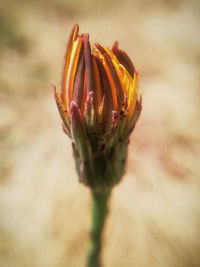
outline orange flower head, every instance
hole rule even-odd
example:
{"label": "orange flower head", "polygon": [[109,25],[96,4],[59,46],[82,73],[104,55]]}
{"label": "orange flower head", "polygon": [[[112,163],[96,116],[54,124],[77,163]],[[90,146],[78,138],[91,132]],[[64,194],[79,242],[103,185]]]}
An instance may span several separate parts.
{"label": "orange flower head", "polygon": [[[116,153],[117,147],[122,149],[123,143],[127,148],[128,139],[139,117],[141,110],[141,98],[138,93],[138,75],[133,64],[127,54],[122,50],[118,48],[118,44],[116,41],[111,49],[96,43],[96,47],[91,51],[90,43],[88,34],[79,34],[79,26],[75,25],[70,36],[66,53],[61,84],[61,89],[55,87],[55,99],[62,119],[65,132],[73,139],[73,147],[79,175],[81,181],[90,186],[108,186],[108,182],[96,182],[88,176],[94,175],[99,167],[97,162],[100,160],[105,172],[109,172],[106,161],[110,158],[114,151]],[[100,176],[105,175],[109,176],[109,173],[100,173],[98,180],[102,180]],[[115,179],[109,183],[114,185],[117,181]],[[119,173],[123,173],[123,171],[118,170]]]}

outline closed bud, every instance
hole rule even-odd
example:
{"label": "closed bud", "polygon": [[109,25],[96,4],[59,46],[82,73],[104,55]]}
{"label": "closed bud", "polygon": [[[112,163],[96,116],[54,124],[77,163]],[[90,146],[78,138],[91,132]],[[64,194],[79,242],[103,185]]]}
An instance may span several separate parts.
{"label": "closed bud", "polygon": [[55,97],[59,112],[62,119],[65,131],[72,140],[73,146],[74,156],[79,177],[81,182],[97,191],[103,191],[108,190],[120,181],[124,172],[127,155],[127,148],[129,141],[129,137],[139,117],[142,108],[141,99],[138,92],[138,75],[133,64],[127,54],[122,50],[118,48],[118,42],[114,43],[112,50],[97,43],[95,49],[91,50],[88,33],[79,35],[79,30],[78,25],[75,25],[69,39],[64,65],[62,80],[60,89],[55,88]]}

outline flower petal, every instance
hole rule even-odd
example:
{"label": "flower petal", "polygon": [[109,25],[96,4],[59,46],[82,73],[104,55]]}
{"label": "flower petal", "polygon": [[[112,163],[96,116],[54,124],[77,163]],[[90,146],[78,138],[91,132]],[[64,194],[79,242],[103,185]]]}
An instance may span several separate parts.
{"label": "flower petal", "polygon": [[103,117],[104,125],[106,129],[110,128],[112,121],[113,100],[111,89],[108,77],[103,65],[103,64],[99,56],[96,56],[96,60],[100,75],[102,83],[102,85],[104,93],[104,100],[103,113]]}
{"label": "flower petal", "polygon": [[82,55],[79,61],[76,74],[74,83],[73,96],[73,101],[76,102],[77,105],[80,110],[82,109],[83,102],[84,88],[84,80],[85,68],[84,55],[82,52]]}
{"label": "flower petal", "polygon": [[135,70],[134,66],[132,62],[128,56],[124,51],[119,49],[118,46],[118,42],[115,42],[113,45],[112,50],[115,55],[117,58],[120,64],[122,64],[127,70],[132,77],[134,76],[134,72]]}
{"label": "flower petal", "polygon": [[[101,53],[104,58],[105,59],[104,64],[109,80],[111,84],[112,94],[113,94],[114,102],[116,101],[116,95],[117,97],[117,105],[119,110],[124,101],[124,94],[122,86],[119,78],[115,68],[110,57],[110,56],[104,48],[98,44],[96,44],[96,46]],[[115,104],[116,106],[116,103]]]}
{"label": "flower petal", "polygon": [[67,76],[70,60],[72,50],[73,40],[74,42],[77,38],[79,29],[79,26],[76,24],[73,28],[70,36],[68,41],[67,48],[65,56],[65,59],[63,69],[61,84],[61,95],[63,102],[67,108],[67,89],[66,84]]}
{"label": "flower petal", "polygon": [[89,40],[89,35],[87,34],[86,33],[83,37],[84,49],[85,59],[86,77],[86,87],[87,95],[90,91],[94,91],[94,82],[93,73],[92,58],[90,45]]}
{"label": "flower petal", "polygon": [[101,84],[101,78],[98,67],[95,56],[93,54],[92,59],[93,64],[94,80],[94,109],[97,116],[99,116],[99,108],[101,104],[103,99],[103,95],[104,93],[103,88]]}
{"label": "flower petal", "polygon": [[66,85],[67,89],[68,103],[68,108],[70,108],[71,103],[73,96],[73,89],[75,76],[77,68],[78,63],[79,61],[79,57],[81,52],[82,44],[82,40],[83,39],[79,38],[77,40],[73,42],[73,44],[70,61],[67,76]]}

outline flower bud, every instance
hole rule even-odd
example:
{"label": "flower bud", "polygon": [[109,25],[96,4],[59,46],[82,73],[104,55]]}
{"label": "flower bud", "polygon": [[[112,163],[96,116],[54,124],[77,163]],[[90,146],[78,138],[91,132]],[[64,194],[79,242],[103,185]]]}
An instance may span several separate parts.
{"label": "flower bud", "polygon": [[129,137],[139,117],[142,108],[141,97],[138,93],[138,75],[133,64],[127,54],[122,50],[118,48],[118,42],[114,43],[112,50],[99,44],[91,51],[88,33],[79,35],[79,26],[75,25],[70,36],[66,53],[61,84],[61,89],[55,88],[55,98],[65,131],[72,140],[75,161],[80,181],[97,191],[108,190],[120,181],[124,172],[127,155],[127,148],[129,141]]}

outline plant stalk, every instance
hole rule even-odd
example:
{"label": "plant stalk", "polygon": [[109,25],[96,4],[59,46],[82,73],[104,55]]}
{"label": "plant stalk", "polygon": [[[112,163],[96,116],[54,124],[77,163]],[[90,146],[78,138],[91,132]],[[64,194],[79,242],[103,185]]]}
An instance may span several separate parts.
{"label": "plant stalk", "polygon": [[108,202],[110,195],[111,192],[98,192],[92,191],[92,226],[90,236],[90,247],[88,255],[87,263],[87,267],[102,267],[100,258],[100,254],[102,246],[102,233],[104,228],[105,220],[106,216],[108,212]]}

